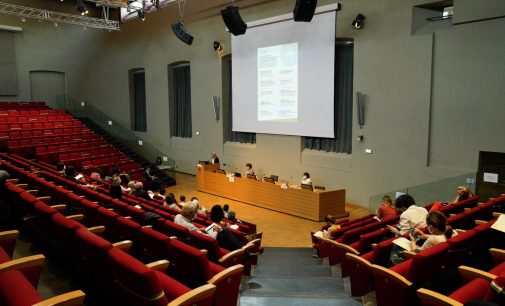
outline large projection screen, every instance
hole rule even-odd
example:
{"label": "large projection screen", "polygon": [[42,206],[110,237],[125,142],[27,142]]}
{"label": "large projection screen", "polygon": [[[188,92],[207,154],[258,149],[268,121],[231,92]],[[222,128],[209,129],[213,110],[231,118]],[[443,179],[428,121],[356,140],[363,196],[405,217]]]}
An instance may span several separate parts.
{"label": "large projection screen", "polygon": [[334,138],[334,64],[336,11],[333,10],[316,14],[311,22],[295,22],[291,19],[278,22],[255,23],[260,25],[249,27],[245,35],[232,36],[232,75],[233,131],[306,136]]}

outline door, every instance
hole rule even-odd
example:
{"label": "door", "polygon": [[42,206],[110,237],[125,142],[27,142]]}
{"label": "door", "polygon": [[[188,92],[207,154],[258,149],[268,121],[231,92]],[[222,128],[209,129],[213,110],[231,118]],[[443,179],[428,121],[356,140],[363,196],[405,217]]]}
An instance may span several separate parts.
{"label": "door", "polygon": [[44,101],[49,106],[54,109],[62,109],[66,107],[66,92],[65,73],[52,71],[30,71],[31,101]]}

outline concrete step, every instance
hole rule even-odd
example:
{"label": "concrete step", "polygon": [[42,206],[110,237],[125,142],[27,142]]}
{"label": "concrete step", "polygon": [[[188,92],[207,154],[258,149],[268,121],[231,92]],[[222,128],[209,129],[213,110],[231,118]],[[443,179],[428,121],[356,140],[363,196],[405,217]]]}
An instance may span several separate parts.
{"label": "concrete step", "polygon": [[280,297],[274,296],[263,296],[259,295],[257,296],[243,296],[240,300],[240,306],[361,306],[361,303],[353,299],[346,297],[338,298],[340,297],[302,297],[284,296]]}
{"label": "concrete step", "polygon": [[288,266],[267,266],[259,265],[255,267],[254,273],[254,277],[296,277],[300,278],[319,277],[332,277],[332,271],[331,267],[322,265],[300,266],[296,267]]}
{"label": "concrete step", "polygon": [[342,282],[332,277],[306,278],[273,277],[269,278],[258,277],[252,276],[247,282],[246,290],[241,293],[244,295],[255,295],[274,294],[280,296],[294,296],[299,295],[306,297],[318,297],[322,296],[331,297],[343,297],[345,296]]}

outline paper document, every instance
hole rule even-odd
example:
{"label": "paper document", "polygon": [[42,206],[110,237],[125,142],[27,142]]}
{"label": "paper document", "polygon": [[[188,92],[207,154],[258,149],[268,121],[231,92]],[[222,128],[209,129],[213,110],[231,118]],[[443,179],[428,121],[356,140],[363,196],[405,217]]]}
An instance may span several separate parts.
{"label": "paper document", "polygon": [[232,229],[237,230],[239,229],[239,226],[235,224],[228,226]]}
{"label": "paper document", "polygon": [[406,250],[411,251],[412,249],[412,245],[411,241],[403,237],[401,237],[393,241],[393,243],[401,247]]}
{"label": "paper document", "polygon": [[205,231],[208,233],[210,233],[217,224],[216,223],[212,223],[212,224],[205,228]]}
{"label": "paper document", "polygon": [[505,232],[505,215],[500,215],[493,225],[490,227],[498,231]]}

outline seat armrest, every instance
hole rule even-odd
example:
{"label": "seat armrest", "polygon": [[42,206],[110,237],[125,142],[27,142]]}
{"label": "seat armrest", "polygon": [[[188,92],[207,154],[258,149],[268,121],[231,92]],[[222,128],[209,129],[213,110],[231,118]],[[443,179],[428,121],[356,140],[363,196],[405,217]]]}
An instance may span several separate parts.
{"label": "seat armrest", "polygon": [[78,306],[82,305],[85,297],[85,293],[80,290],[75,290],[77,291],[74,291],[59,295],[45,300],[35,304],[32,306]]}
{"label": "seat armrest", "polygon": [[207,284],[196,288],[180,296],[174,300],[170,302],[167,306],[180,306],[187,305],[200,304],[198,302],[203,299],[212,299],[213,296],[216,289],[216,286],[209,284]]}
{"label": "seat armrest", "polygon": [[502,262],[500,261],[505,261],[505,250],[496,248],[491,248],[489,251],[494,260],[497,261]]}
{"label": "seat armrest", "polygon": [[88,230],[89,231],[95,234],[102,234],[104,233],[106,228],[104,227],[106,226],[95,226],[93,227],[89,227]]}
{"label": "seat armrest", "polygon": [[[412,286],[412,282],[411,282],[403,276],[387,268],[374,264],[370,266],[370,267],[373,273],[377,274],[392,280],[395,283],[397,283],[403,285],[404,287],[408,287]],[[393,286],[396,284],[391,284]]]}
{"label": "seat armrest", "polygon": [[38,267],[42,266],[45,260],[45,256],[41,254],[37,254],[39,255],[33,255],[11,260],[7,262],[0,264],[0,273],[12,270],[15,270],[28,267]]}
{"label": "seat armrest", "polygon": [[453,299],[439,293],[426,289],[422,288],[417,290],[417,294],[421,302],[426,302],[426,303],[431,305],[450,306],[463,306],[463,304]]}
{"label": "seat armrest", "polygon": [[0,240],[15,239],[17,239],[19,235],[19,231],[15,230],[10,230],[8,231],[4,231],[0,232]]}
{"label": "seat armrest", "polygon": [[462,234],[462,233],[466,232],[466,230],[460,229],[455,229],[455,230],[458,234]]}
{"label": "seat armrest", "polygon": [[474,221],[476,225],[479,225],[487,223],[489,221],[480,220],[476,220]]}
{"label": "seat armrest", "polygon": [[82,214],[76,214],[74,215],[70,215],[65,217],[68,219],[70,219],[75,221],[80,222],[84,219],[84,215]]}
{"label": "seat armrest", "polygon": [[230,252],[222,257],[218,260],[222,265],[226,267],[234,265],[239,264],[243,261],[242,260],[244,254],[244,250],[242,249],[237,249],[237,250]]}
{"label": "seat armrest", "polygon": [[133,244],[132,241],[128,240],[124,240],[124,241],[117,242],[112,244],[113,246],[118,248],[128,253]]}
{"label": "seat armrest", "polygon": [[210,279],[206,282],[217,286],[217,284],[225,280],[233,275],[239,275],[239,279],[244,268],[244,266],[240,264],[238,264],[225,269],[222,271],[216,274]]}
{"label": "seat armrest", "polygon": [[497,276],[488,272],[466,266],[460,266],[458,269],[462,277],[469,279],[473,279],[480,278],[490,281],[494,280]]}
{"label": "seat armrest", "polygon": [[59,204],[57,205],[53,205],[49,206],[59,211],[60,213],[65,211],[67,206],[64,204]]}
{"label": "seat armrest", "polygon": [[171,263],[167,260],[160,260],[156,261],[145,265],[151,269],[160,271],[161,272],[165,272],[168,268],[170,264]]}

